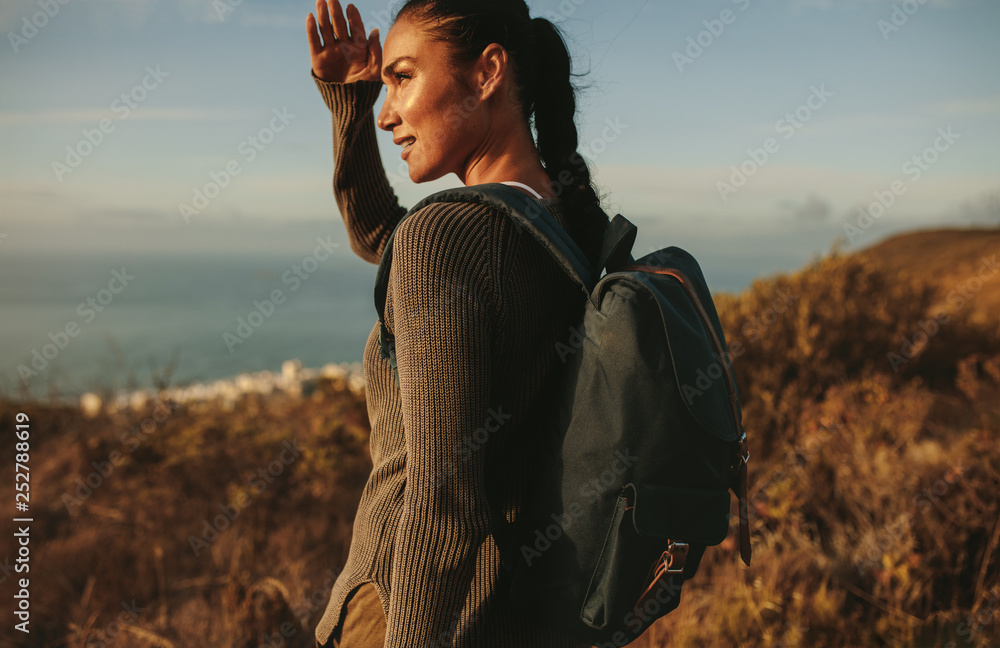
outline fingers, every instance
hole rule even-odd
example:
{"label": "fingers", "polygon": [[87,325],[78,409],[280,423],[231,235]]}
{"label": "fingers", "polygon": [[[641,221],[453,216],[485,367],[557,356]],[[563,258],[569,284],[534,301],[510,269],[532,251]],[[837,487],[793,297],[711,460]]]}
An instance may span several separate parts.
{"label": "fingers", "polygon": [[325,46],[331,46],[334,41],[334,32],[331,23],[329,10],[326,0],[317,0],[316,5],[316,13],[318,20],[321,35]]}
{"label": "fingers", "polygon": [[350,24],[351,34],[351,39],[359,45],[365,44],[365,30],[362,18],[360,12],[353,4],[349,4],[347,8],[347,18]]}
{"label": "fingers", "polygon": [[382,50],[380,42],[380,37],[378,28],[374,28],[368,40],[368,51],[369,53],[368,68],[370,72],[376,80],[381,79],[382,55]]}
{"label": "fingers", "polygon": [[349,40],[349,33],[347,24],[339,0],[334,0],[332,8],[332,20],[334,36],[339,40]]}
{"label": "fingers", "polygon": [[317,25],[315,17],[310,13],[307,17],[307,33],[311,54],[314,56],[320,54],[322,50],[322,44],[320,40],[320,36],[317,30]]}

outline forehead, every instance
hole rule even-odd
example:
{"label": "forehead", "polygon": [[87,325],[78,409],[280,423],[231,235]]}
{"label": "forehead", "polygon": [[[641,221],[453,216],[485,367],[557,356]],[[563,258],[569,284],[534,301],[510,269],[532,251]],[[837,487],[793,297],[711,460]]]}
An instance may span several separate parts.
{"label": "forehead", "polygon": [[436,65],[444,63],[446,54],[445,44],[432,38],[422,23],[403,17],[395,22],[387,33],[383,49],[383,64],[387,66],[393,64],[398,58],[406,57],[417,59],[424,65]]}
{"label": "forehead", "polygon": [[407,18],[399,18],[390,28],[386,36],[383,50],[383,60],[390,62],[398,56],[412,56],[414,52],[429,41],[426,32],[414,21]]}

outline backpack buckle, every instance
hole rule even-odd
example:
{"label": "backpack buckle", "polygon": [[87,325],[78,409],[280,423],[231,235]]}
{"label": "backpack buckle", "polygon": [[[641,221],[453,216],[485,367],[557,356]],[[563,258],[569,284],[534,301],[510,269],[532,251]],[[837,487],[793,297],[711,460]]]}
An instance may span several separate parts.
{"label": "backpack buckle", "polygon": [[743,464],[748,464],[750,456],[746,433],[744,432],[739,440],[740,458]]}
{"label": "backpack buckle", "polygon": [[684,570],[689,549],[689,543],[681,542],[668,541],[668,546],[667,550],[663,555],[665,571],[672,574],[679,574]]}

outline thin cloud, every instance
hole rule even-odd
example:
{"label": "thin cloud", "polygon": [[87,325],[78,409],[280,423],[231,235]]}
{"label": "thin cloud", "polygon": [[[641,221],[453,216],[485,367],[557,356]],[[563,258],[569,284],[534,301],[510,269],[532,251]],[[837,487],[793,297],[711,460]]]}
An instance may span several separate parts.
{"label": "thin cloud", "polygon": [[[59,0],[59,12],[49,18],[49,22],[56,22],[66,19],[72,22],[84,19],[94,24],[108,26],[125,25],[139,27],[150,21],[155,13],[164,9],[189,22],[219,23],[228,15],[244,8],[243,2],[219,0],[221,5],[209,0]],[[4,0],[0,5],[0,32],[17,31],[24,25],[24,19],[32,20],[33,16],[42,10],[37,0]]]}
{"label": "thin cloud", "polygon": [[[846,9],[851,10],[863,5],[873,6],[890,6],[894,3],[899,3],[899,0],[790,0],[789,5],[790,10],[794,13],[806,10],[815,10],[826,11],[834,9]],[[966,0],[925,0],[926,4],[937,7],[950,8],[972,3]]]}
{"label": "thin cloud", "polygon": [[940,114],[961,115],[980,114],[978,115],[1000,114],[1000,96],[995,97],[976,99],[959,99],[932,105],[932,111]]}
{"label": "thin cloud", "polygon": [[974,224],[1000,225],[1000,189],[970,200],[964,201],[953,215],[957,220],[970,222]]}
{"label": "thin cloud", "polygon": [[795,221],[806,222],[825,222],[829,220],[832,213],[832,208],[829,201],[818,196],[819,195],[812,194],[801,204],[790,201],[785,201],[782,206],[792,217]]}
{"label": "thin cloud", "polygon": [[[47,110],[35,112],[0,112],[0,127],[22,126],[28,124],[69,123],[92,123],[107,118],[117,121],[121,116],[109,110]],[[238,116],[237,112],[225,110],[193,109],[176,108],[178,109],[152,109],[134,110],[129,115],[129,120],[164,121],[203,121],[232,119]]]}
{"label": "thin cloud", "polygon": [[[46,16],[46,23],[67,20],[71,22],[79,20],[81,10],[90,16],[116,20],[133,24],[140,24],[147,19],[153,7],[154,0],[74,0],[63,3],[57,3],[58,12],[51,16]],[[32,22],[34,16],[39,13],[45,14],[37,0],[5,0],[0,7],[0,32],[16,31],[23,27],[25,18]],[[189,0],[179,0],[184,3]]]}

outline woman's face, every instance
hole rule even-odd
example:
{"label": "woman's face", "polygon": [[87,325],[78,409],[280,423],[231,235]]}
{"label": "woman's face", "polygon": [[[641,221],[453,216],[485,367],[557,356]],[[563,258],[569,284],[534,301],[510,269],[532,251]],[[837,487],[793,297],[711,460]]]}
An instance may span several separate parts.
{"label": "woman's face", "polygon": [[462,179],[465,166],[483,135],[480,102],[453,74],[449,65],[449,53],[445,43],[431,39],[420,23],[403,17],[394,24],[387,35],[384,48],[382,77],[387,89],[387,96],[378,118],[378,127],[392,132],[395,144],[403,146],[401,158],[407,162],[410,179],[416,183],[434,180],[454,171]]}

